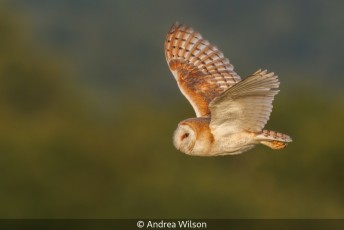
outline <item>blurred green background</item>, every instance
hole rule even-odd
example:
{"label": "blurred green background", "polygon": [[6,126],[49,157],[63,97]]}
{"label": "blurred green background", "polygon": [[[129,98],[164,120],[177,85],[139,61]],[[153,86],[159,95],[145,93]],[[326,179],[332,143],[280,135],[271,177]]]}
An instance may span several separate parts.
{"label": "blurred green background", "polygon": [[[54,0],[9,0],[0,2],[0,218],[344,218],[344,153],[343,136],[344,124],[343,63],[344,58],[343,1],[296,1],[247,1],[168,1]],[[266,68],[280,75],[281,91],[274,103],[274,109],[267,128],[287,133],[295,140],[284,150],[274,151],[261,145],[242,155],[211,158],[190,157],[177,151],[172,145],[172,134],[178,122],[194,115],[191,107],[181,94],[166,64],[163,49],[165,35],[175,20],[190,25],[202,33],[204,37],[219,47],[234,65],[238,74],[244,77],[260,68]]]}

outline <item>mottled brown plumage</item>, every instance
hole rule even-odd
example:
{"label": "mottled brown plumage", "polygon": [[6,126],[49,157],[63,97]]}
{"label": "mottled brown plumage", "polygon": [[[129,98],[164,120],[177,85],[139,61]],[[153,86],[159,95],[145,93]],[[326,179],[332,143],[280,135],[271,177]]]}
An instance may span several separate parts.
{"label": "mottled brown plumage", "polygon": [[205,116],[210,115],[208,105],[214,98],[218,96],[231,86],[240,81],[240,77],[234,72],[233,67],[230,63],[216,47],[212,45],[207,41],[203,39],[201,35],[193,30],[192,28],[176,23],[171,28],[165,40],[165,55],[169,66],[175,77],[182,92],[188,99],[196,111],[197,116]]}

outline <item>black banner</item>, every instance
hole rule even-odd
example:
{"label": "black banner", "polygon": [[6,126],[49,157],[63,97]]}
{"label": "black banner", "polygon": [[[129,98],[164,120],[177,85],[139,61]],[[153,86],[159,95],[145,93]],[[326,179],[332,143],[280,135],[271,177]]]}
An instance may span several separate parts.
{"label": "black banner", "polygon": [[13,229],[38,229],[54,229],[58,230],[71,229],[95,230],[110,229],[138,229],[184,229],[207,229],[216,230],[225,229],[234,230],[238,229],[243,230],[249,229],[266,230],[292,230],[296,229],[323,230],[340,230],[344,229],[344,220],[328,219],[315,219],[303,220],[289,219],[285,220],[275,219],[227,219],[229,220],[223,219],[8,219],[4,220],[0,220],[0,230]]}

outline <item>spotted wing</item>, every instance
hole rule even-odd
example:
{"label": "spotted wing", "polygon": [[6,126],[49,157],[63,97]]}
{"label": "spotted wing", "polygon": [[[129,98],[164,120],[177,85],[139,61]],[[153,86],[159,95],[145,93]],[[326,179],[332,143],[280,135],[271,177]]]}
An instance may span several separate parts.
{"label": "spotted wing", "polygon": [[240,77],[234,72],[234,68],[229,61],[216,47],[212,45],[197,32],[196,32],[191,28],[181,24],[175,23],[171,28],[167,35],[165,42],[165,54],[168,65],[174,76],[182,93],[189,101],[195,110],[197,117],[210,115],[209,104],[213,99],[220,95],[235,84],[240,81]]}
{"label": "spotted wing", "polygon": [[232,87],[211,102],[209,106],[211,111],[211,118],[210,127],[213,133],[219,136],[224,136],[230,134],[237,133],[242,131],[259,132],[262,130],[269,119],[270,114],[272,110],[272,102],[275,95],[280,91],[278,90],[279,84],[278,77],[272,73],[267,73],[267,71],[261,71],[259,70],[253,74]]}

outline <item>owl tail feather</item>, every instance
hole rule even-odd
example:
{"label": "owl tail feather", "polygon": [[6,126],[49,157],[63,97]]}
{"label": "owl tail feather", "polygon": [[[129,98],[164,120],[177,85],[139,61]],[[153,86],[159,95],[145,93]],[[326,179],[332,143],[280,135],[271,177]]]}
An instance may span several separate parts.
{"label": "owl tail feather", "polygon": [[292,142],[292,140],[288,135],[284,134],[274,131],[266,130],[261,131],[263,132],[258,133],[255,137],[256,140],[260,143],[269,147],[273,149],[282,149],[286,147],[289,142]]}

